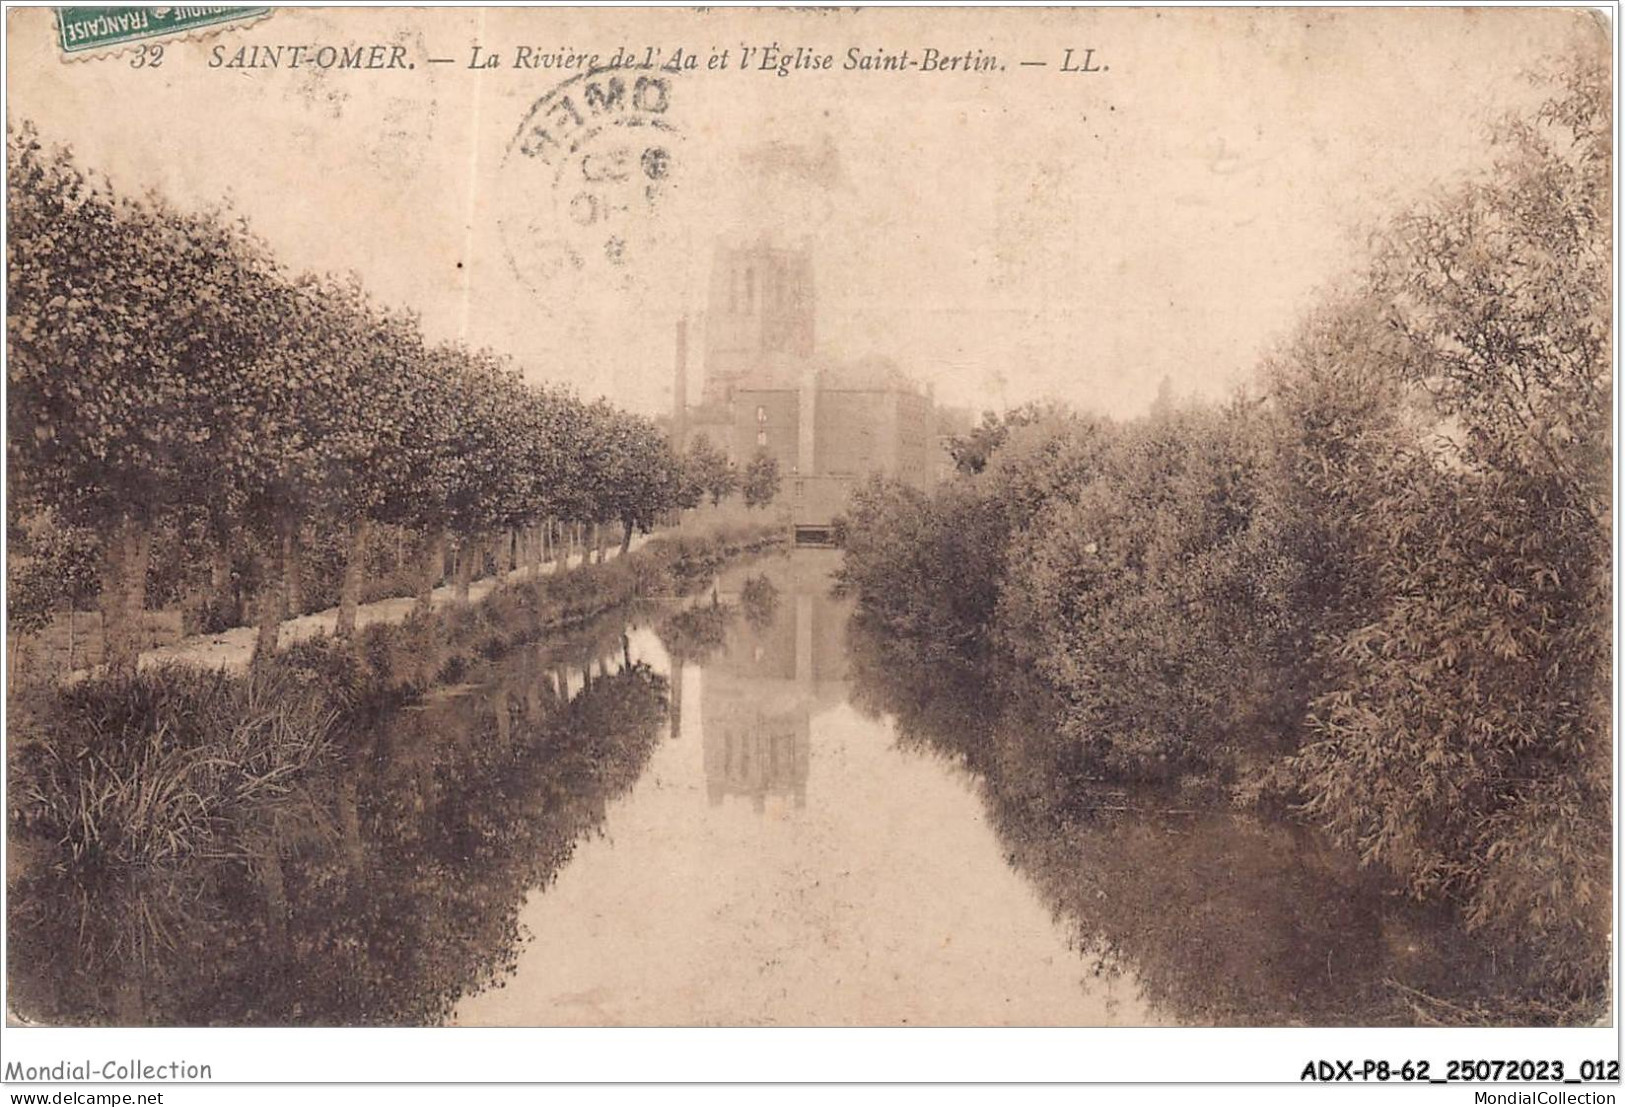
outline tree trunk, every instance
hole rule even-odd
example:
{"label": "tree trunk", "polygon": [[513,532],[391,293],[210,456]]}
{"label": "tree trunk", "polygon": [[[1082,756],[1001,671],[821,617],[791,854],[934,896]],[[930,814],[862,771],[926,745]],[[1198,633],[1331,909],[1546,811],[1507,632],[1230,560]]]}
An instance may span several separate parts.
{"label": "tree trunk", "polygon": [[629,553],[629,549],[633,534],[633,523],[629,520],[624,520],[623,525],[624,529],[619,551],[621,557],[625,557]]}
{"label": "tree trunk", "polygon": [[476,546],[475,542],[469,538],[459,542],[456,557],[456,574],[455,589],[456,599],[459,604],[469,603],[470,584],[472,577]]}
{"label": "tree trunk", "polygon": [[284,523],[281,539],[282,561],[282,579],[285,596],[285,607],[286,617],[295,617],[303,613],[303,600],[300,569],[302,546],[300,527],[296,522],[289,520]]}
{"label": "tree trunk", "polygon": [[68,605],[68,640],[67,671],[70,675],[74,670],[76,640],[75,635],[76,628],[75,619],[75,604],[71,599]]}
{"label": "tree trunk", "polygon": [[682,726],[683,688],[685,669],[684,661],[674,658],[671,665],[669,719],[670,717],[670,736],[673,740],[680,738]]}
{"label": "tree trunk", "polygon": [[144,522],[126,518],[116,528],[107,546],[101,602],[104,621],[104,658],[109,674],[126,675],[135,673],[141,645],[141,619],[144,608],[146,579],[151,548],[151,530]]}
{"label": "tree trunk", "polygon": [[277,650],[280,626],[286,615],[287,592],[284,578],[288,564],[286,543],[280,556],[261,554],[262,577],[256,603],[256,622],[258,629],[253,660],[258,661],[270,658]]}
{"label": "tree trunk", "polygon": [[491,539],[491,552],[494,563],[492,577],[498,584],[504,581],[511,567],[511,531],[501,530]]}
{"label": "tree trunk", "polygon": [[607,543],[605,528],[602,522],[595,522],[594,527],[594,542],[596,549],[596,564],[604,563]]}
{"label": "tree trunk", "polygon": [[421,611],[432,610],[434,589],[438,584],[443,568],[445,534],[443,527],[427,529],[421,534],[421,542],[417,607]]}
{"label": "tree trunk", "polygon": [[350,637],[355,633],[365,565],[365,552],[371,524],[364,518],[358,518],[350,523],[348,548],[342,581],[335,633],[341,637]]}
{"label": "tree trunk", "polygon": [[229,528],[218,528],[211,551],[210,574],[210,600],[213,616],[227,626],[237,626],[241,621],[241,614],[238,610],[232,580],[232,560]]}
{"label": "tree trunk", "polygon": [[125,583],[127,591],[125,603],[129,621],[127,625],[137,652],[144,643],[144,632],[143,617],[145,612],[146,586],[150,563],[152,532],[150,527],[138,526],[132,553],[133,567]]}

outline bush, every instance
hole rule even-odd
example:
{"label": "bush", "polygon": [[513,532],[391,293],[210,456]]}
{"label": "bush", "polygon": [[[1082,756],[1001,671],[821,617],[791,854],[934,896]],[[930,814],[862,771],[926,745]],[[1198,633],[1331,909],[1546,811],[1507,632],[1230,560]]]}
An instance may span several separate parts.
{"label": "bush", "polygon": [[854,493],[844,532],[845,557],[837,575],[841,589],[857,597],[865,618],[916,643],[933,656],[967,659],[986,656],[1005,552],[1006,524],[1002,508],[972,487],[949,483],[930,493],[884,478],[875,478]]}
{"label": "bush", "polygon": [[1269,460],[1262,422],[1243,404],[1227,412],[1186,412],[1115,429],[1101,444],[1092,470],[1049,501],[1013,539],[1023,556],[1012,556],[999,617],[1004,653],[1045,677],[1061,698],[1060,737],[1081,750],[1091,770],[1125,778],[1169,778],[1194,771],[1229,772],[1241,747],[1276,753],[1290,739],[1295,671],[1288,663],[1294,630],[1285,601],[1297,568],[1281,554],[1261,520],[1261,475]]}
{"label": "bush", "polygon": [[1288,804],[1417,897],[1457,906],[1468,925],[1507,948],[1537,986],[1576,1000],[1606,987],[1610,900],[1610,247],[1608,81],[1602,69],[1581,64],[1536,116],[1503,127],[1504,158],[1492,174],[1392,223],[1380,241],[1371,272],[1315,316],[1264,369],[1265,398],[1214,409],[1159,410],[1131,424],[1094,423],[1051,408],[988,421],[959,446],[960,476],[930,493],[878,482],[858,493],[844,538],[843,582],[859,597],[860,617],[931,659],[990,662],[1039,681],[1055,703],[1056,725],[1015,758],[1052,786],[1031,788],[1033,797],[1064,795],[1090,778],[1237,780],[1239,794]]}
{"label": "bush", "polygon": [[[630,659],[620,623],[585,640],[582,687],[572,696],[557,668],[582,654],[582,639],[548,652],[515,649],[672,585],[671,566],[708,564],[746,546],[783,542],[782,528],[752,528],[673,544],[535,581],[510,581],[480,601],[362,628],[352,640],[319,637],[295,643],[241,675],[176,666],[42,690],[28,703],[11,751],[11,843],[24,857],[12,888],[13,991],[20,1009],[54,1022],[431,1023],[445,1017],[460,996],[498,979],[519,948],[517,915],[525,890],[549,880],[580,835],[602,820],[605,801],[635,782],[661,731],[669,692],[664,678]],[[435,680],[476,682],[465,696],[421,697]],[[757,587],[755,606],[771,602]]]}
{"label": "bush", "polygon": [[[144,962],[159,949],[174,947],[195,923],[190,907],[208,888],[220,863],[248,863],[248,843],[281,814],[309,808],[308,779],[333,758],[335,712],[318,690],[285,671],[262,670],[241,679],[218,672],[171,666],[123,678],[83,681],[61,689],[51,710],[36,713],[26,744],[14,754],[10,776],[10,841],[48,844],[50,863],[33,866],[13,891],[11,922],[14,954],[95,974],[114,966]],[[77,916],[65,921],[57,915],[67,903]],[[66,931],[75,935],[67,949],[56,936]]]}
{"label": "bush", "polygon": [[[1389,383],[1427,401],[1421,427],[1358,443],[1357,463],[1327,470],[1323,503],[1359,505],[1339,562],[1359,588],[1356,618],[1325,627],[1326,680],[1315,701],[1308,746],[1285,774],[1305,795],[1304,811],[1416,894],[1459,902],[1474,927],[1535,952],[1540,974],[1571,995],[1594,993],[1606,985],[1610,889],[1609,520],[1611,269],[1609,82],[1603,69],[1580,64],[1563,76],[1561,91],[1535,114],[1502,127],[1504,158],[1491,176],[1398,219],[1387,233],[1365,293],[1386,337],[1354,352]],[[1340,404],[1323,406],[1321,421],[1347,416]],[[1322,529],[1345,522],[1322,509]]]}

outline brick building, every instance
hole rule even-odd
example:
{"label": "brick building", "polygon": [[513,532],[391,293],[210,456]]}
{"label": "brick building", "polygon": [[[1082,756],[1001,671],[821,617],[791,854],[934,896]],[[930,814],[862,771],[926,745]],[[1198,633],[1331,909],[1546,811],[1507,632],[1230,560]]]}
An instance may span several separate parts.
{"label": "brick building", "polygon": [[759,453],[776,458],[782,477],[784,498],[797,526],[825,527],[841,510],[855,483],[876,472],[923,486],[939,472],[937,418],[931,395],[886,358],[840,362],[820,354],[816,345],[816,298],[809,254],[763,243],[741,247],[719,245],[714,260],[704,326],[703,381],[699,403],[688,404],[687,323],[679,325],[674,433],[682,448],[703,434],[741,468]]}

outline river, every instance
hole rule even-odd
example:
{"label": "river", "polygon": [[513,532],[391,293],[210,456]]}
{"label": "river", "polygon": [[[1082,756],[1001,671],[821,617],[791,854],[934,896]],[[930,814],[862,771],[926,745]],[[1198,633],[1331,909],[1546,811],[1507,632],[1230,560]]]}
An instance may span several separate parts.
{"label": "river", "polygon": [[961,750],[969,732],[999,725],[977,715],[975,688],[952,685],[857,643],[849,603],[830,595],[838,554],[806,550],[730,569],[692,610],[725,612],[699,646],[646,625],[628,628],[630,655],[671,680],[669,728],[636,784],[607,808],[600,833],[582,844],[552,885],[527,892],[518,919],[528,938],[503,986],[463,999],[453,1017],[461,1025],[1019,1025],[1312,1024],[1415,1020],[1461,968],[1461,945],[1445,921],[1397,900],[1303,828],[1178,804],[1178,798],[1104,791],[1099,815],[1084,825],[1038,825]]}
{"label": "river", "polygon": [[[1432,1021],[1455,983],[1494,971],[1447,923],[1396,898],[1303,828],[1169,795],[1104,788],[1085,817],[1035,815],[1021,757],[1021,727],[998,716],[977,684],[910,665],[856,628],[849,603],[830,594],[838,553],[804,550],[739,562],[693,596],[630,608],[562,640],[518,646],[452,672],[424,699],[392,712],[297,805],[245,821],[232,860],[187,880],[187,917],[168,925],[158,908],[173,898],[119,876],[103,919],[88,928],[70,904],[42,909],[13,950],[15,1002],[57,1021],[140,1021],[168,1025],[1010,1025],[1323,1024]],[[103,926],[94,972],[82,972],[85,952]]]}
{"label": "river", "polygon": [[[651,627],[630,632],[631,656],[670,676],[673,707],[668,731],[636,785],[607,810],[600,835],[583,844],[552,886],[530,892],[519,915],[528,941],[506,986],[466,999],[455,1017],[464,1025],[858,1024],[862,1025],[1101,1024],[1154,1022],[1130,978],[1094,982],[1032,884],[1010,866],[969,775],[896,745],[889,720],[861,712],[852,701],[846,638],[848,605],[829,596],[833,552],[801,551],[731,570],[716,585],[717,604],[746,611],[727,621],[725,640],[703,660],[676,663]],[[775,599],[767,611],[749,610],[740,593],[752,582],[768,581]]]}

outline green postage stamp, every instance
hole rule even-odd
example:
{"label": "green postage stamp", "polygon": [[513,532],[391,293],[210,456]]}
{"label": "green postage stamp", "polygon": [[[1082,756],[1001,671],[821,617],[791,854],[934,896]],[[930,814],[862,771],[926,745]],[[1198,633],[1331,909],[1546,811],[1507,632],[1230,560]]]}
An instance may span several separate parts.
{"label": "green postage stamp", "polygon": [[61,49],[67,55],[83,55],[98,51],[115,50],[125,45],[149,39],[177,37],[199,29],[256,20],[270,13],[270,7],[212,6],[139,7],[86,7],[56,7],[58,42]]}

